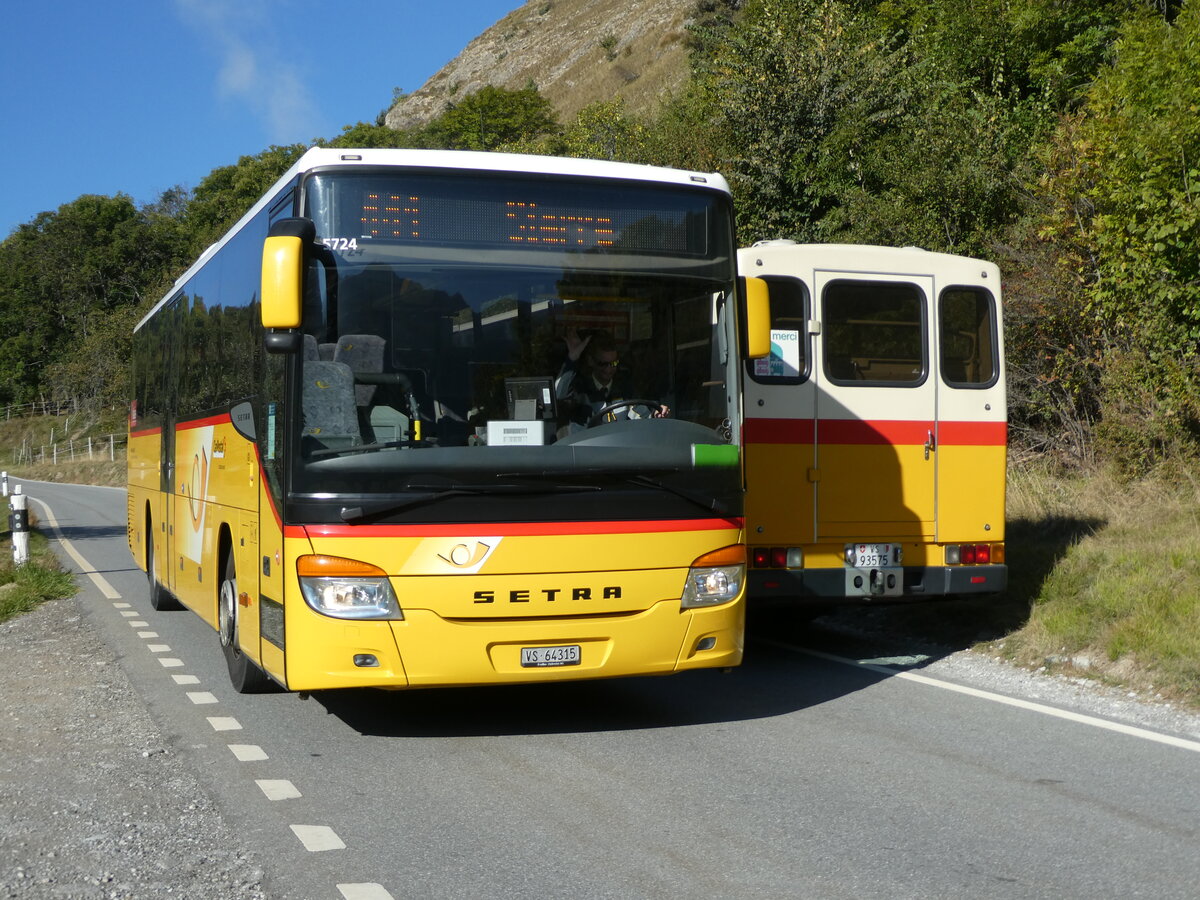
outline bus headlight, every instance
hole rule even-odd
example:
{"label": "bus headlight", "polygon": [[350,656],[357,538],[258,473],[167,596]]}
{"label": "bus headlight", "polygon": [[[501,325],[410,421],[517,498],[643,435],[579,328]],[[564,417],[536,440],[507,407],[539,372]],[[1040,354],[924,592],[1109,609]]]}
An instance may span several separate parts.
{"label": "bus headlight", "polygon": [[681,598],[681,609],[689,609],[713,606],[734,601],[740,594],[744,583],[746,555],[745,546],[735,545],[703,555],[695,560],[690,568]]}
{"label": "bus headlight", "polygon": [[337,557],[311,555],[300,557],[297,563],[300,587],[305,600],[311,608],[321,614],[338,618],[403,620],[403,614],[386,573],[374,565]]}

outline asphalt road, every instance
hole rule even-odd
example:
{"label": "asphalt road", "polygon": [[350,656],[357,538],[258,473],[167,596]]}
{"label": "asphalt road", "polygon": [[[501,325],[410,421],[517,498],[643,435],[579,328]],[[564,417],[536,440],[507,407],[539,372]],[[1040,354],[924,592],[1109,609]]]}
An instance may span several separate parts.
{"label": "asphalt road", "polygon": [[248,850],[264,861],[263,886],[271,898],[383,898],[934,897],[1196,897],[1200,888],[1200,740],[960,680],[933,667],[900,666],[837,634],[752,623],[745,664],[734,671],[586,683],[442,691],[239,695],[230,688],[215,633],[191,612],[155,613],[125,543],[125,493],[114,489],[25,483],[43,527],[57,523],[64,558],[79,575],[85,620],[114,652],[149,712]]}

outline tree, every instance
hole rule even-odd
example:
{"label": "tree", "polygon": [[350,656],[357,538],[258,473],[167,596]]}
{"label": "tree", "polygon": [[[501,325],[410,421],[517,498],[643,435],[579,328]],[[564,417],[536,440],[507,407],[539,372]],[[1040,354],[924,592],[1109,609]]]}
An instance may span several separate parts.
{"label": "tree", "polygon": [[451,105],[420,133],[426,147],[468,150],[496,150],[503,146],[558,133],[559,126],[551,105],[532,84],[525,88],[515,91],[489,85]]}
{"label": "tree", "polygon": [[197,255],[226,231],[296,162],[307,148],[301,144],[283,146],[273,145],[255,156],[241,156],[236,164],[215,169],[201,181],[195,190],[186,211],[185,224],[192,237],[193,255]]}
{"label": "tree", "polygon": [[1063,122],[1051,148],[1052,165],[1042,186],[1050,207],[1041,224],[1040,237],[1058,249],[1062,267],[1079,286],[1068,314],[1085,323],[1089,339],[1096,347],[1094,388],[1099,414],[1097,432],[1103,451],[1132,471],[1200,450],[1200,115],[1200,7],[1188,3],[1171,23],[1149,11],[1126,22],[1112,65],[1097,77],[1080,111]]}
{"label": "tree", "polygon": [[[95,398],[109,394],[109,377],[99,359],[127,360],[127,333],[114,331],[112,323],[150,302],[179,268],[184,238],[171,219],[155,211],[138,210],[129,197],[85,195],[18,228],[0,247],[0,332],[6,336],[0,344],[0,397],[10,402],[26,402],[48,391],[77,398]],[[94,364],[79,368],[77,377],[64,381],[51,376],[86,346]]]}
{"label": "tree", "polygon": [[325,145],[332,147],[359,148],[401,148],[422,146],[419,136],[409,132],[395,130],[381,123],[371,124],[360,122],[353,125],[344,126],[341,134]]}

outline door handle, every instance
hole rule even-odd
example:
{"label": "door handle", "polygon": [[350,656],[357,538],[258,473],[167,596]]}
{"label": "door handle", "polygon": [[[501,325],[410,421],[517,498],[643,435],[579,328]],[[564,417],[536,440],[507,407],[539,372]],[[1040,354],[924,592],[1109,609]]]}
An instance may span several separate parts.
{"label": "door handle", "polygon": [[932,429],[927,432],[927,440],[924,445],[924,456],[925,460],[929,460],[931,452],[936,450],[936,443]]}

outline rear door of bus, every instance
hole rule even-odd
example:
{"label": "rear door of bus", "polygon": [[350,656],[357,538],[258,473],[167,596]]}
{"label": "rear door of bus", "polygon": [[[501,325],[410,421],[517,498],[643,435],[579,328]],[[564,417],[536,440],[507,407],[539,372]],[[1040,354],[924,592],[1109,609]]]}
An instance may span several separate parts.
{"label": "rear door of bus", "polygon": [[930,539],[936,534],[937,510],[936,486],[937,376],[929,362],[935,358],[931,310],[934,288],[933,277],[855,274],[816,270],[813,287],[820,329],[813,377],[816,384],[814,439],[816,526],[817,542],[869,542],[875,539]]}

